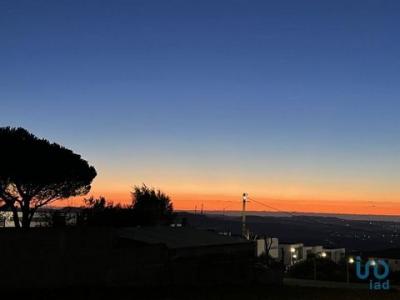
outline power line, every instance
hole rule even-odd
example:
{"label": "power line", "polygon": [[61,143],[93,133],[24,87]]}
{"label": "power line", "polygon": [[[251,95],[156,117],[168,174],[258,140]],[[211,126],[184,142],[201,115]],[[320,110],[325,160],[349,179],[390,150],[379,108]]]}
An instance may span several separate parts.
{"label": "power line", "polygon": [[[291,217],[296,217],[296,215],[292,213],[285,211],[283,211],[277,208],[261,202],[256,200],[252,198],[249,198],[250,200],[263,206],[267,207],[276,211],[280,213],[286,214],[290,216]],[[337,226],[334,224],[322,222],[313,217],[312,218],[308,218],[308,220],[316,224],[321,225],[327,226],[333,228],[334,228]]]}
{"label": "power line", "polygon": [[289,212],[280,210],[280,209],[274,207],[264,203],[258,201],[252,198],[248,198],[252,201],[258,204],[266,207],[280,213],[287,214],[293,217],[294,215],[295,217],[295,215]]}

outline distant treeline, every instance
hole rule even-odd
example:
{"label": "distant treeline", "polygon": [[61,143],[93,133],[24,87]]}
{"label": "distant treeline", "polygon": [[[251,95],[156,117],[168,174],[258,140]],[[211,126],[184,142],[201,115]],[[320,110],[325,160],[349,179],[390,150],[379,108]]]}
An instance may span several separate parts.
{"label": "distant treeline", "polygon": [[[108,201],[103,197],[96,198],[92,197],[84,199],[85,205],[77,214],[76,223],[77,226],[108,226],[112,227],[135,226],[143,226],[166,225],[170,224],[174,218],[173,207],[169,197],[161,191],[147,186],[144,184],[141,186],[135,186],[132,192],[132,203],[128,205],[115,204]],[[57,210],[51,214],[50,226],[59,227],[66,225],[66,217]]]}

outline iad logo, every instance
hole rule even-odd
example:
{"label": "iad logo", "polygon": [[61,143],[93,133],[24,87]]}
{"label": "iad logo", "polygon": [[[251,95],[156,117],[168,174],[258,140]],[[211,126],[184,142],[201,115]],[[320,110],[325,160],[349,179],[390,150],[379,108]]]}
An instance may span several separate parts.
{"label": "iad logo", "polygon": [[[359,279],[363,280],[370,279],[369,284],[369,288],[372,290],[390,290],[390,283],[387,278],[389,274],[389,266],[386,261],[381,259],[375,260],[368,260],[365,264],[363,269],[362,267],[361,258],[357,256],[356,261],[356,274]],[[369,274],[372,268],[373,270],[373,276]]]}

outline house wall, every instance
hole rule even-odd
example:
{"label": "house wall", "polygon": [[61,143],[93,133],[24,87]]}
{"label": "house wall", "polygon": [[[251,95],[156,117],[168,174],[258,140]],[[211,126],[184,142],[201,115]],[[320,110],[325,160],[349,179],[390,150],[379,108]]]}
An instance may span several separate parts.
{"label": "house wall", "polygon": [[267,247],[265,240],[263,239],[257,239],[256,242],[256,257],[259,257],[265,254],[266,252],[266,245]]}
{"label": "house wall", "polygon": [[266,253],[266,250],[269,249],[269,254],[272,258],[277,259],[279,259],[279,242],[278,238],[268,238],[264,239],[260,239],[256,240],[256,256],[258,257]]}
{"label": "house wall", "polygon": [[345,250],[344,248],[341,248],[337,249],[325,249],[324,251],[327,255],[327,257],[333,261],[333,262],[338,263],[343,259],[345,258]]}
{"label": "house wall", "polygon": [[[31,223],[31,227],[48,227],[51,219],[52,219],[52,214],[48,212],[44,211],[40,211],[35,213]],[[11,228],[15,227],[13,217],[13,213],[10,211],[2,211],[0,214],[0,218],[2,222],[0,222],[0,228],[2,227]],[[66,219],[66,224],[71,225],[75,225],[77,222],[77,214],[73,212],[69,213],[64,213],[65,221]],[[19,211],[18,214],[21,223],[22,217],[22,212]]]}
{"label": "house wall", "polygon": [[[304,257],[303,244],[279,244],[279,260],[283,262],[284,265],[288,266],[292,265],[297,262],[304,260],[307,257]],[[294,247],[295,251],[293,254],[291,251],[292,247],[293,249]],[[296,258],[293,257],[293,255],[296,255]]]}

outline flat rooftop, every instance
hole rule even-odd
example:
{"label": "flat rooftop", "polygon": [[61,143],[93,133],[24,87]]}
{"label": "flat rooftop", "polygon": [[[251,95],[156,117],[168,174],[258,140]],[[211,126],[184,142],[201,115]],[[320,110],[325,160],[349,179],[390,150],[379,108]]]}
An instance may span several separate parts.
{"label": "flat rooftop", "polygon": [[220,235],[215,232],[205,230],[201,230],[187,227],[163,227],[131,227],[118,230],[119,237],[138,241],[149,244],[164,244],[171,249],[196,247],[209,246],[243,244],[247,244],[252,242],[241,238]]}

